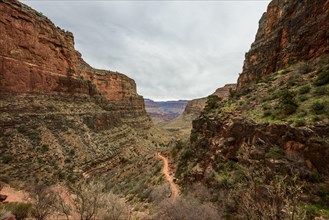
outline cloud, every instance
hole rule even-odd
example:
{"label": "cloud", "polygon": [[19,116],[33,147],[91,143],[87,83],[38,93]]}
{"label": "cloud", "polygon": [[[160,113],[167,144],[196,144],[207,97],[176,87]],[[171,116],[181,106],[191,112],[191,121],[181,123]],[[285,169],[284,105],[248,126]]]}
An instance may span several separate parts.
{"label": "cloud", "polygon": [[242,70],[244,56],[254,39],[258,26],[258,22],[269,1],[28,1],[23,2],[46,15],[58,26],[74,33],[76,46],[86,61],[94,67],[121,72],[132,78],[136,81],[139,93],[145,97],[157,100],[190,99],[207,96],[220,87],[227,83],[237,82],[238,75]]}

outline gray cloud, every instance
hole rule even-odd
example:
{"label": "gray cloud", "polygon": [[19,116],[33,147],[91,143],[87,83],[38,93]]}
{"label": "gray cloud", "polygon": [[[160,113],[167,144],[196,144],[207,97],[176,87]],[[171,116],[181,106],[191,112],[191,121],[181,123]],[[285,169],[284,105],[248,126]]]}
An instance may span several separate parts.
{"label": "gray cloud", "polygon": [[86,61],[94,67],[121,72],[132,78],[136,81],[139,93],[145,97],[157,100],[188,99],[207,96],[220,87],[227,83],[236,82],[239,73],[241,72],[245,53],[249,48],[254,39],[258,25],[258,21],[265,10],[269,1],[150,1],[27,1],[23,2],[46,15],[58,26],[74,33],[76,46]]}

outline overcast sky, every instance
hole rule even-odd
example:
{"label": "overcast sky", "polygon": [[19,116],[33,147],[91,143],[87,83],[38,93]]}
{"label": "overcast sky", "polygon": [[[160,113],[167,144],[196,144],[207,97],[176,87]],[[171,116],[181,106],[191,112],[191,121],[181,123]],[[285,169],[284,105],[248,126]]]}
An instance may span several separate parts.
{"label": "overcast sky", "polygon": [[251,1],[116,1],[61,1],[55,0],[41,1],[25,0],[24,3],[41,12],[53,21],[55,25],[72,32],[75,38],[75,48],[81,52],[84,59],[93,67],[121,72],[136,80],[138,93],[147,98],[158,100],[192,99],[209,95],[217,88],[229,83],[235,83],[242,68],[245,54],[254,40],[258,26],[258,22],[269,2],[265,0]]}

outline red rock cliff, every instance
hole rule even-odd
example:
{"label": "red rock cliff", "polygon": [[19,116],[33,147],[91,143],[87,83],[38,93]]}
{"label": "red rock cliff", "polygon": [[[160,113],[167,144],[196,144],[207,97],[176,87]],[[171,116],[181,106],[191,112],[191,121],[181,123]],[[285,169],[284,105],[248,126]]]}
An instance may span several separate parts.
{"label": "red rock cliff", "polygon": [[[86,175],[102,172],[108,172],[114,169],[126,161],[132,161],[147,153],[147,148],[154,145],[147,139],[151,124],[144,107],[143,98],[137,94],[135,81],[120,73],[94,69],[84,62],[79,52],[74,49],[74,42],[73,35],[56,27],[49,19],[27,6],[15,0],[0,0],[0,132],[0,175],[6,175],[19,180],[29,180],[42,179],[53,182],[63,178],[70,179],[79,179]],[[5,164],[3,159],[7,156],[13,158],[10,163]],[[42,154],[37,150],[42,146],[48,149]],[[60,176],[57,170],[61,170]],[[39,167],[49,167],[44,169]]]}
{"label": "red rock cliff", "polygon": [[57,27],[46,17],[25,5],[15,1],[0,1],[0,59],[1,63],[0,68],[0,92],[19,93],[28,93],[59,92],[82,93],[88,94],[95,91],[91,90],[91,86],[95,87],[97,91],[110,101],[133,98],[137,98],[143,101],[138,95],[136,91],[136,85],[134,81],[122,74],[109,71],[97,70],[90,67],[87,63],[82,60],[81,55],[74,47],[74,39],[72,33],[63,30]]}
{"label": "red rock cliff", "polygon": [[329,54],[329,0],[273,0],[269,5],[267,11],[262,17],[259,23],[259,27],[255,41],[252,45],[250,50],[246,55],[243,70],[238,80],[238,89],[242,88],[249,83],[254,81],[263,76],[286,67],[289,65],[298,61],[305,61],[314,59],[324,54]]}

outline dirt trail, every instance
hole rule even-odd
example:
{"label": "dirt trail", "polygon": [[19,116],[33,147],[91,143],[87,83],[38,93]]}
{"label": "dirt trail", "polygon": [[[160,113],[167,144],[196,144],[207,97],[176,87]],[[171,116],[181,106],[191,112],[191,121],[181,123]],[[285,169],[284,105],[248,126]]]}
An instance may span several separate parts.
{"label": "dirt trail", "polygon": [[169,182],[170,186],[172,192],[171,197],[175,201],[178,196],[179,198],[180,190],[178,186],[174,181],[172,176],[170,174],[170,170],[169,166],[168,159],[160,154],[161,153],[156,153],[156,156],[161,159],[162,159],[164,164],[163,167],[162,171],[165,176],[167,181]]}

